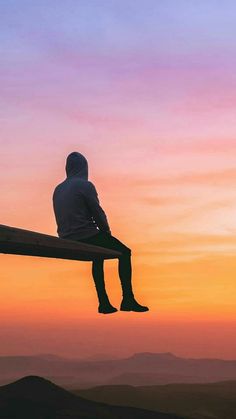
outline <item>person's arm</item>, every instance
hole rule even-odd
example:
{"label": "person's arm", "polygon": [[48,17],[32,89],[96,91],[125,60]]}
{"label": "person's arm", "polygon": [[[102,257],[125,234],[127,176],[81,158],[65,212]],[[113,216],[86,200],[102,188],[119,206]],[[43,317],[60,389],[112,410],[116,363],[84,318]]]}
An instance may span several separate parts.
{"label": "person's arm", "polygon": [[88,184],[87,192],[85,198],[87,204],[91,214],[96,224],[102,232],[103,231],[107,232],[111,235],[111,232],[106,215],[104,211],[100,205],[98,194],[95,187],[91,181],[89,181]]}

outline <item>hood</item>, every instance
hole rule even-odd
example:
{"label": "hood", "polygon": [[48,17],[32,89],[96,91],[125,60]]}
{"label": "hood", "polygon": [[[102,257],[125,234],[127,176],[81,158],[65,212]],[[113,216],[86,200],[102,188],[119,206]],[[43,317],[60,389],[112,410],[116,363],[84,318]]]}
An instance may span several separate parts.
{"label": "hood", "polygon": [[81,178],[88,180],[88,164],[87,160],[81,153],[77,152],[72,152],[67,156],[66,163],[66,168],[65,166],[67,177],[75,176],[79,176]]}

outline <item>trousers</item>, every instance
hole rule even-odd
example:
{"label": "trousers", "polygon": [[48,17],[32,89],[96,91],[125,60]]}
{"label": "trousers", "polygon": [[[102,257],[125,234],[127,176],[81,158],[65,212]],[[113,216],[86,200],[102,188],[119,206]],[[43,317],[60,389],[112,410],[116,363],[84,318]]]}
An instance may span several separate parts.
{"label": "trousers", "polygon": [[[132,281],[131,249],[122,242],[115,237],[110,234],[106,232],[99,231],[97,234],[90,237],[77,240],[82,242],[99,246],[115,250],[121,252],[121,256],[117,259],[119,260],[118,269],[123,295],[123,299],[129,300],[133,298]],[[92,273],[98,297],[100,304],[109,304],[109,300],[106,291],[104,277],[104,260],[102,259],[100,260],[94,260],[92,267]]]}

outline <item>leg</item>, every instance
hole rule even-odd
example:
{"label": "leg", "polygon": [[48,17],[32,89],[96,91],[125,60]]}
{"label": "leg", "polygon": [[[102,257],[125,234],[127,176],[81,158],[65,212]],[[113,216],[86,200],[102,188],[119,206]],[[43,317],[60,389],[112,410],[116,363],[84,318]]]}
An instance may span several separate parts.
{"label": "leg", "polygon": [[148,307],[140,305],[135,299],[132,288],[132,273],[131,256],[131,252],[125,251],[121,257],[119,259],[119,274],[121,282],[123,294],[123,298],[120,309],[123,311],[132,311],[141,312],[148,311]]}
{"label": "leg", "polygon": [[[119,263],[118,267],[119,275],[121,283],[123,295],[123,300],[121,304],[121,310],[128,311],[147,311],[149,307],[142,306],[138,304],[134,297],[132,289],[132,277],[131,254],[131,249],[129,248],[115,237],[105,232],[102,232],[82,241],[103,247],[108,248],[119,251],[123,254],[119,258]],[[98,270],[99,274],[99,278],[103,275],[103,268],[99,267]],[[103,285],[103,289],[105,289],[105,285]],[[102,281],[99,279],[99,284]],[[104,282],[104,275],[103,277],[103,284]]]}
{"label": "leg", "polygon": [[[134,297],[132,289],[132,277],[131,254],[131,249],[126,246],[120,241],[115,237],[109,234],[101,233],[92,238],[89,239],[89,242],[95,244],[108,248],[119,251],[123,254],[119,257],[118,270],[122,288],[123,295],[126,299]],[[103,281],[98,280],[99,282],[103,282],[103,286],[99,285],[102,287],[102,293],[106,292],[105,289],[104,279],[103,266],[104,265],[100,266],[98,261],[98,267],[93,270],[94,279],[97,272],[97,276],[103,276]],[[95,270],[95,276],[94,274]]]}
{"label": "leg", "polygon": [[123,254],[119,259],[118,270],[122,288],[123,296],[124,299],[133,298],[134,296],[132,288],[132,273],[131,256],[131,252],[127,251],[123,253]]}
{"label": "leg", "polygon": [[92,264],[92,273],[96,289],[99,302],[99,306],[98,311],[101,313],[111,313],[117,311],[117,309],[115,308],[110,304],[108,296],[106,292],[104,277],[104,260],[94,260]]}
{"label": "leg", "polygon": [[100,244],[101,246],[111,248],[119,251],[123,254],[119,258],[118,270],[122,288],[123,297],[122,302],[120,308],[123,311],[133,311],[140,312],[149,311],[148,307],[140,305],[135,299],[134,294],[132,288],[132,274],[131,253],[131,249],[129,248],[116,238],[113,236],[104,234],[100,236],[99,240],[101,240]]}
{"label": "leg", "polygon": [[[80,241],[111,249],[116,250],[122,253],[122,255],[119,259],[119,263],[118,268],[123,292],[123,296],[133,296],[131,280],[132,271],[131,264],[131,250],[115,237],[110,234],[104,232],[100,232],[93,236],[86,239],[83,239]],[[98,260],[93,262],[93,269],[92,271],[98,294],[98,295],[102,295],[106,294],[105,288],[103,266],[103,261]]]}

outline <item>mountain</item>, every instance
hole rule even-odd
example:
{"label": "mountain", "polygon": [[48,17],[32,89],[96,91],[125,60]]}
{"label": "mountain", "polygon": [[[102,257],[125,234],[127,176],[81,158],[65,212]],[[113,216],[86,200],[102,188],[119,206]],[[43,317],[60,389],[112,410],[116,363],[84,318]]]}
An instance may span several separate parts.
{"label": "mountain", "polygon": [[132,419],[179,419],[175,415],[149,411],[149,410],[127,407],[113,406],[91,401],[75,395],[40,377],[32,376],[27,376],[13,383],[0,387],[0,419],[33,419],[66,419],[70,418],[79,419],[123,419],[127,418]]}
{"label": "mountain", "polygon": [[122,405],[161,411],[167,413],[172,412],[178,415],[186,417],[190,419],[232,419],[236,418],[236,381],[231,381],[227,382],[222,382],[207,384],[173,384],[158,386],[132,387],[133,386],[103,386],[85,390],[76,391],[75,393],[91,400],[114,404],[122,406]]}
{"label": "mountain", "polygon": [[85,388],[109,384],[147,385],[175,383],[201,383],[222,381],[229,380],[236,380],[236,360],[204,359],[184,358],[178,357],[170,353],[153,353],[146,352],[135,354],[129,357],[121,359],[96,359],[92,360],[70,359],[49,355],[27,356],[16,356],[0,357],[0,383],[4,384],[17,379],[25,375],[32,375],[43,376],[64,387],[71,388]]}
{"label": "mountain", "polygon": [[100,361],[111,360],[120,359],[120,357],[119,356],[111,355],[107,353],[96,353],[98,354],[91,355],[85,358],[84,360],[89,361]]}

